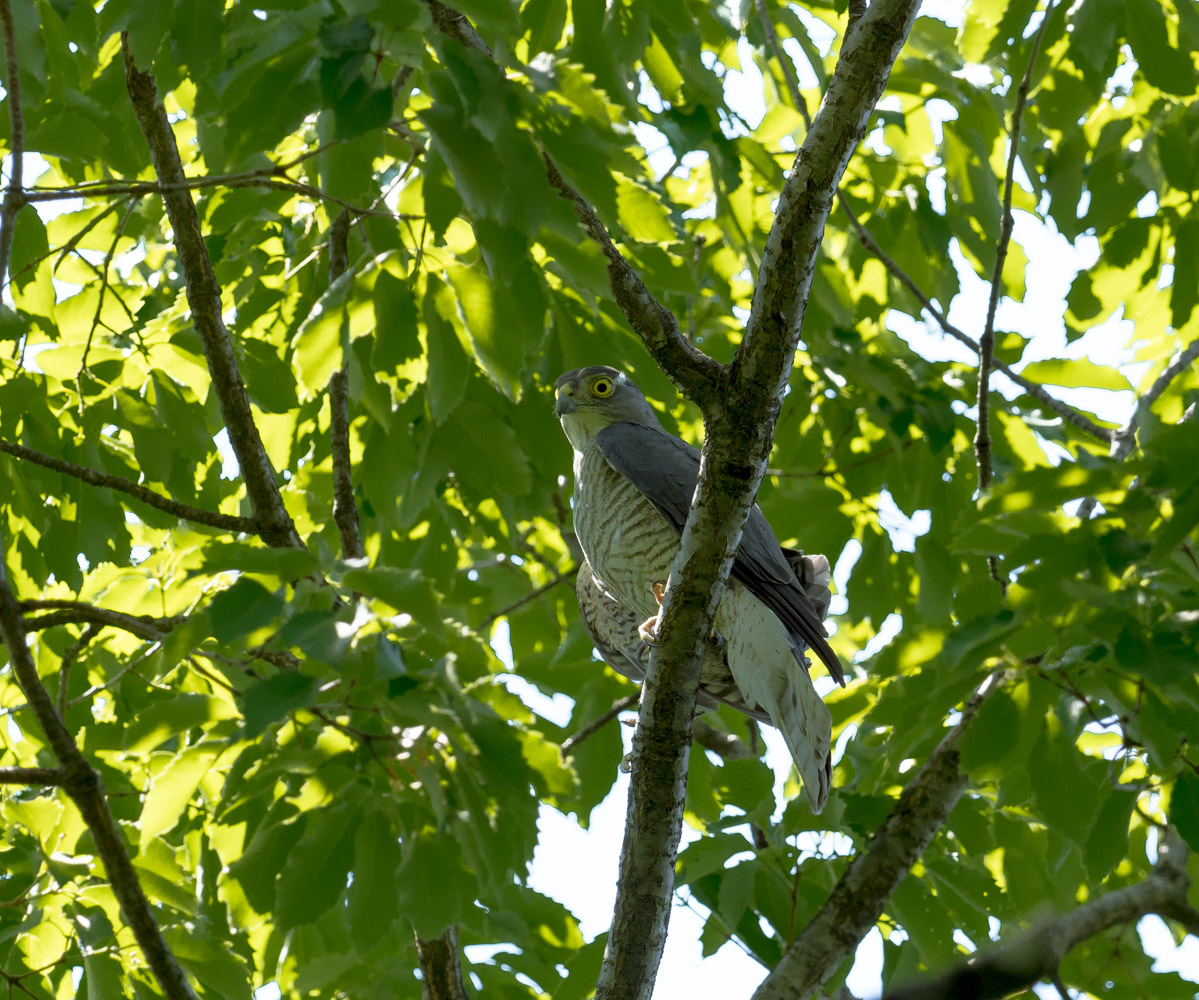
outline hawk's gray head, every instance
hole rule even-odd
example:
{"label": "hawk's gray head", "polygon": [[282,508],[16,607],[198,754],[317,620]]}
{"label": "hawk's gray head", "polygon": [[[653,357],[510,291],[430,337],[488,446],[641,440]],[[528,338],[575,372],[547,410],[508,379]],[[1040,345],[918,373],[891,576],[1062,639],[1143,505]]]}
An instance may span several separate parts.
{"label": "hawk's gray head", "polygon": [[656,427],[660,426],[656,415],[639,389],[622,371],[606,366],[590,366],[564,373],[557,379],[555,411],[569,440],[576,450],[581,451],[596,433],[613,423],[628,422]]}

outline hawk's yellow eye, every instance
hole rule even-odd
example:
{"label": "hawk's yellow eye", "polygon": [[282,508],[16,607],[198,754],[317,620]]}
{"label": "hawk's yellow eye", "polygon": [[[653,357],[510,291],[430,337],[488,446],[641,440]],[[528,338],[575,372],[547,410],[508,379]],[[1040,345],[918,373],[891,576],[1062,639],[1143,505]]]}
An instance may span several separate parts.
{"label": "hawk's yellow eye", "polygon": [[591,388],[593,394],[598,397],[603,398],[611,395],[614,390],[613,382],[608,378],[604,377],[600,377],[593,382]]}

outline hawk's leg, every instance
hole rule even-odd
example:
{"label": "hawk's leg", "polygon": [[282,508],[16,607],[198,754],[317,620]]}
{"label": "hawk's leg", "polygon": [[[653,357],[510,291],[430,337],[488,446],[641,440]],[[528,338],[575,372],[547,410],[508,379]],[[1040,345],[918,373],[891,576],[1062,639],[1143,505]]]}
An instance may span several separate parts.
{"label": "hawk's leg", "polygon": [[[644,655],[648,648],[658,644],[656,632],[660,616],[654,615],[638,626],[638,631],[641,641],[637,651],[637,659],[641,666],[645,667]],[[655,581],[650,585],[659,607],[663,601],[665,586],[662,581]],[[708,639],[717,650],[723,649],[726,640],[720,632],[714,629]]]}
{"label": "hawk's leg", "polygon": [[[638,662],[644,667],[645,665],[643,657],[648,648],[658,644],[656,633],[659,619],[659,615],[654,615],[638,626],[638,631],[641,641],[637,651]],[[665,586],[664,581],[654,581],[650,586],[657,603],[660,607],[664,596]]]}

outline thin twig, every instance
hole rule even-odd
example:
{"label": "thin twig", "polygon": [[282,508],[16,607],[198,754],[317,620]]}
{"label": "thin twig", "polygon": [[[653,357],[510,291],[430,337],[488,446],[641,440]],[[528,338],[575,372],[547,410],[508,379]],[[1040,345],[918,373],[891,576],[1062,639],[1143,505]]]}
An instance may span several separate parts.
{"label": "thin twig", "polygon": [[[1003,271],[1014,225],[1012,206],[1015,166],[1018,158],[1022,118],[1042,40],[1056,0],[1049,0],[1034,41],[1027,68],[1019,86],[1012,115],[1009,154],[1003,188],[1003,211],[984,330],[979,342],[979,360],[977,406],[977,430],[974,444],[978,468],[978,490],[980,494],[988,489],[993,475],[991,438],[989,424],[990,373],[993,366],[995,316],[1002,287]],[[988,558],[992,574],[1006,590],[1006,583],[999,578],[994,556]]]}
{"label": "thin twig", "polygon": [[75,379],[81,410],[83,397],[81,381],[83,373],[87,370],[89,354],[95,332],[100,322],[106,293],[108,289],[108,276],[118,243],[133,212],[139,203],[140,198],[134,197],[130,201],[119,223],[111,244],[99,271],[101,281],[99,297],[87,338],[79,369]]}
{"label": "thin twig", "polygon": [[610,285],[615,300],[631,326],[662,367],[685,395],[703,409],[719,398],[718,380],[721,366],[689,342],[679,327],[676,317],[653,295],[640,276],[619,251],[595,210],[569,183],[548,155],[543,153],[548,179],[552,187],[573,206],[584,231],[600,248],[607,259]]}
{"label": "thin twig", "polygon": [[[911,277],[889,256],[882,250],[854,213],[847,200],[842,199],[841,203],[863,246],[883,264],[890,273],[906,287],[933,318],[944,332],[978,354],[980,349],[978,342],[948,321],[947,317],[919,288]],[[1001,371],[1016,384],[1072,425],[1104,443],[1111,443],[1113,431],[1099,426],[1068,404],[1052,396],[1043,386],[1028,379],[999,359],[993,358],[993,367]]]}
{"label": "thin twig", "polygon": [[[103,629],[104,625],[96,622],[91,622],[86,627],[76,642],[66,649],[62,656],[59,673],[59,685],[57,703],[59,714],[65,719],[68,705],[70,673],[75,660],[92,639]],[[25,629],[28,633],[28,624]]]}
{"label": "thin twig", "polygon": [[176,501],[128,479],[76,465],[4,440],[0,440],[0,452],[78,479],[88,484],[112,489],[125,493],[150,506],[188,521],[228,531],[257,535],[258,525],[254,519],[202,510]]}
{"label": "thin twig", "polygon": [[66,186],[25,188],[18,193],[24,202],[52,201],[113,196],[130,196],[141,197],[152,194],[165,194],[216,187],[244,187],[286,191],[304,195],[317,202],[327,201],[342,207],[356,217],[375,217],[395,220],[418,219],[424,216],[392,212],[359,206],[333,195],[319,187],[292,179],[266,176],[260,171],[252,173],[187,177],[175,182],[139,182],[105,181]]}
{"label": "thin twig", "polygon": [[42,785],[49,786],[60,786],[64,784],[66,779],[65,772],[60,768],[28,767],[1,767],[0,772],[0,784]]}
{"label": "thin twig", "polygon": [[556,586],[568,580],[573,579],[579,567],[571,567],[570,569],[556,575],[544,584],[523,596],[511,604],[491,614],[477,627],[476,631],[482,631],[499,619],[508,615],[541,596]]}
{"label": "thin twig", "polygon": [[23,191],[24,122],[21,107],[19,68],[14,25],[9,0],[0,0],[0,28],[3,34],[6,62],[5,90],[10,120],[10,176],[0,213],[0,287],[3,287],[7,274],[11,252],[16,215],[26,202]]}
{"label": "thin twig", "polygon": [[49,248],[46,252],[34,257],[24,264],[20,270],[10,275],[8,280],[11,281],[23,274],[34,269],[43,261],[57,254],[58,258],[53,267],[52,273],[57,271],[66,257],[76,249],[79,242],[108,216],[123,206],[126,200],[120,199],[106,206],[84,225],[80,230],[75,233],[62,245]]}
{"label": "thin twig", "polygon": [[[1181,350],[1144,395],[1137,400],[1128,422],[1113,433],[1108,456],[1118,462],[1124,461],[1131,453],[1135,444],[1137,431],[1142,416],[1165,391],[1171,382],[1199,358],[1199,339],[1195,339],[1186,349]],[[1075,514],[1082,522],[1091,518],[1098,503],[1097,496],[1087,496],[1081,503]],[[1193,404],[1183,415],[1179,423],[1186,422],[1193,413]],[[1138,481],[1133,482],[1133,487],[1137,486]]]}
{"label": "thin twig", "polygon": [[582,742],[601,729],[621,713],[636,706],[640,698],[640,690],[615,702],[603,715],[583,726],[575,733],[563,741],[560,747],[561,756],[565,758]]}
{"label": "thin twig", "polygon": [[808,131],[812,128],[812,121],[809,109],[800,89],[790,61],[785,56],[764,0],[756,0],[759,17],[767,42],[782,72],[795,109],[801,116]]}

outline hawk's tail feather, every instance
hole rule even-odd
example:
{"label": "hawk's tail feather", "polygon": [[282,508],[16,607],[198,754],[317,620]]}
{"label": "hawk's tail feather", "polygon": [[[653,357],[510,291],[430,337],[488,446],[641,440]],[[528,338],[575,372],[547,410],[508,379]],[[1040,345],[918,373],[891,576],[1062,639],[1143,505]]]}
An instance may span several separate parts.
{"label": "hawk's tail feather", "polygon": [[728,589],[720,606],[718,626],[725,636],[729,668],[746,702],[763,708],[782,734],[801,777],[813,811],[819,813],[827,800],[831,783],[831,715],[816,691],[806,670],[795,656],[787,630],[773,613],[746,588],[735,586]]}

